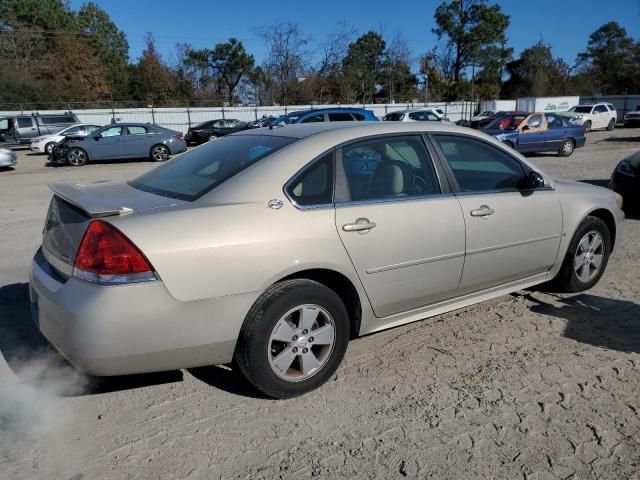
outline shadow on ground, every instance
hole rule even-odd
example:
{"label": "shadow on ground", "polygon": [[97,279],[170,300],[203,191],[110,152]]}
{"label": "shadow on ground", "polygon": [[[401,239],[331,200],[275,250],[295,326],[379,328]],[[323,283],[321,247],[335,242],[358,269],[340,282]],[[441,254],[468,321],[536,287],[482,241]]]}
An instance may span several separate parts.
{"label": "shadow on ground", "polygon": [[188,369],[189,373],[199,380],[217,389],[225,391],[229,393],[246,397],[263,399],[268,398],[250,384],[238,370],[238,366],[231,365],[223,365]]}
{"label": "shadow on ground", "polygon": [[604,139],[605,142],[629,143],[639,143],[640,145],[640,134],[639,134],[635,136],[630,136],[618,137],[614,136]]}
{"label": "shadow on ground", "polygon": [[537,297],[529,296],[530,300],[536,304],[530,309],[537,313],[567,320],[564,336],[582,343],[609,349],[630,353],[640,353],[640,305],[631,301],[614,299],[588,294],[581,294],[573,297],[556,299],[562,306],[557,306],[543,301]]}

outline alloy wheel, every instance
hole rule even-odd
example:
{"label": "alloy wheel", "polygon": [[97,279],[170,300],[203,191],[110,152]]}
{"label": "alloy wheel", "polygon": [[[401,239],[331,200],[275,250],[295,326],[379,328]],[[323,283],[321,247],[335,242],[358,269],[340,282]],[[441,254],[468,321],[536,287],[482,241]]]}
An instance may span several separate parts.
{"label": "alloy wheel", "polygon": [[162,146],[156,146],[152,151],[152,156],[155,161],[165,161],[168,159],[169,155],[167,148]]}
{"label": "alloy wheel", "polygon": [[323,308],[317,305],[307,304],[292,308],[276,322],[269,339],[268,352],[269,363],[273,371],[278,377],[291,382],[297,382],[305,380],[319,372],[329,359],[333,350],[336,339],[335,323],[331,315]]}
{"label": "alloy wheel", "polygon": [[69,163],[73,166],[83,166],[86,162],[86,155],[84,151],[77,149],[75,149],[70,151],[67,158]]}
{"label": "alloy wheel", "polygon": [[592,280],[599,272],[604,258],[604,242],[600,233],[593,229],[584,235],[578,244],[574,258],[574,269],[577,277],[582,283],[586,283]]}

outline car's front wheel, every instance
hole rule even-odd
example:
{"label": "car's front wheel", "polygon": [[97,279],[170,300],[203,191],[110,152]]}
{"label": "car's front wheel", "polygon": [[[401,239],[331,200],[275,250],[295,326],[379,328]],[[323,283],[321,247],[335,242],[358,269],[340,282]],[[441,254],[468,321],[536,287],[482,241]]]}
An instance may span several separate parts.
{"label": "car's front wheel", "polygon": [[590,131],[592,127],[592,122],[590,121],[586,121],[583,125],[583,129],[585,133]]}
{"label": "car's front wheel", "polygon": [[329,379],[337,369],[345,353],[350,335],[350,325],[347,311],[339,296],[332,290],[317,282],[304,279],[293,279],[276,284],[262,294],[248,313],[240,333],[235,355],[235,362],[247,380],[263,393],[274,398],[290,398],[306,393],[319,387]]}
{"label": "car's front wheel", "polygon": [[164,145],[155,145],[151,150],[150,154],[151,160],[158,162],[163,162],[169,159],[170,153],[169,149]]}
{"label": "car's front wheel", "polygon": [[56,142],[49,142],[45,145],[44,149],[45,153],[49,155],[51,155],[53,152],[53,147],[55,146]]}
{"label": "car's front wheel", "polygon": [[571,156],[575,148],[575,145],[572,139],[565,139],[562,143],[558,152],[559,156],[566,157]]}
{"label": "car's front wheel", "polygon": [[87,163],[88,159],[86,152],[80,148],[75,147],[69,149],[66,155],[66,159],[69,165],[74,166],[82,166]]}
{"label": "car's front wheel", "polygon": [[587,216],[578,227],[572,239],[561,268],[554,282],[557,288],[564,292],[578,292],[590,289],[597,283],[603,274],[608,262],[611,246],[611,236],[607,225],[599,217]]}

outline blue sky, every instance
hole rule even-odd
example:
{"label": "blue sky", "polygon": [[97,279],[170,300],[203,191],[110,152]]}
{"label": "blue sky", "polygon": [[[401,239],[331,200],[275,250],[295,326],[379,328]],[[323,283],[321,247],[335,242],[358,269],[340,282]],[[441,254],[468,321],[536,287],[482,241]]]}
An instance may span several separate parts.
{"label": "blue sky", "polygon": [[[361,33],[374,29],[381,31],[390,38],[397,32],[401,32],[416,57],[438,44],[437,38],[432,34],[434,9],[442,0],[319,0],[265,0],[209,1],[185,0],[93,0],[105,9],[120,28],[126,33],[130,46],[130,57],[135,62],[144,47],[143,38],[147,32],[152,32],[159,50],[169,61],[176,42],[187,42],[197,48],[210,47],[233,36],[239,38],[260,63],[267,50],[257,33],[259,28],[281,21],[297,22],[303,32],[314,39],[316,47],[325,42],[328,34],[337,30],[340,22],[345,22]],[[511,16],[511,24],[507,33],[509,41],[516,54],[541,39],[552,46],[554,54],[573,64],[576,55],[586,44],[589,34],[608,21],[616,21],[625,27],[629,33],[637,39],[640,34],[640,0],[498,0],[504,11]],[[84,0],[70,0],[72,8],[77,9]]]}

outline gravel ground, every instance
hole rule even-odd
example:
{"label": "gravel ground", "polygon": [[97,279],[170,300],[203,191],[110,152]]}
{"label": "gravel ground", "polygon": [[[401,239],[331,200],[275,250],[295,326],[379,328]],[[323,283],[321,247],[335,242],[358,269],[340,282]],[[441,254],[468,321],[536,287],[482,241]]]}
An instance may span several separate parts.
{"label": "gravel ground", "polygon": [[[352,341],[336,377],[317,392],[288,401],[262,399],[229,367],[214,367],[102,380],[88,379],[75,372],[49,347],[31,324],[28,308],[27,272],[31,256],[37,247],[50,194],[44,184],[55,181],[87,182],[129,178],[153,166],[149,163],[121,163],[73,168],[44,168],[43,158],[22,152],[16,170],[0,172],[0,243],[4,255],[0,264],[0,479],[23,479],[282,478],[306,477],[361,478],[640,479],[640,248],[640,216],[627,219],[606,272],[596,288],[578,295],[548,294],[538,290],[523,291],[485,303]],[[535,156],[533,161],[555,177],[605,184],[617,161],[640,148],[640,130],[589,133],[587,146],[566,160],[549,155]]]}

